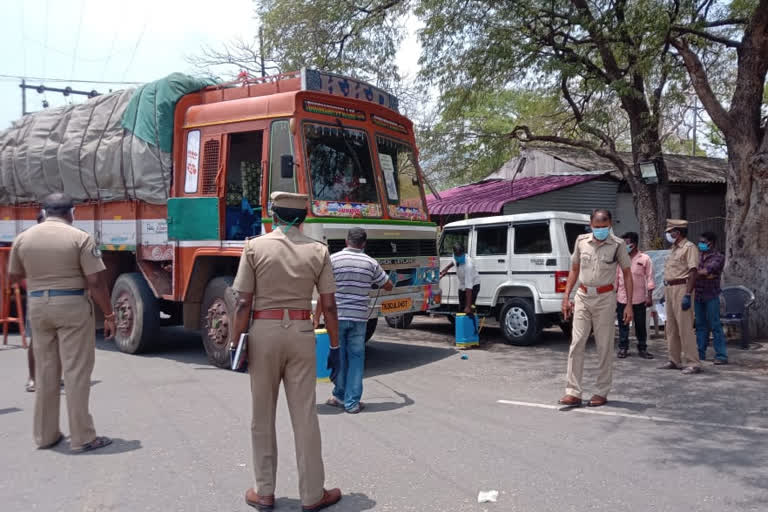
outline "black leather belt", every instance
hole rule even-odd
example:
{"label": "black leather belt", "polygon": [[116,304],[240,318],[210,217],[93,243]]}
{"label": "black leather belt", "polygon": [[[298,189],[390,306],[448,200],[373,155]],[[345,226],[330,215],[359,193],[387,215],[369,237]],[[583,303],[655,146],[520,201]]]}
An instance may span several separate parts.
{"label": "black leather belt", "polygon": [[29,292],[29,296],[34,297],[42,297],[47,295],[48,297],[65,296],[80,296],[84,295],[85,291],[84,289],[71,289],[69,290],[38,290]]}

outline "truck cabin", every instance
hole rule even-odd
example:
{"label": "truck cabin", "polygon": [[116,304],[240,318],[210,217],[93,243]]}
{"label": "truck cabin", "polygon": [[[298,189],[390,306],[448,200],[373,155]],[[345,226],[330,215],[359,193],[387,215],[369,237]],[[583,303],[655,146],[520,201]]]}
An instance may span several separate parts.
{"label": "truck cabin", "polygon": [[[407,221],[427,221],[427,211],[411,121],[397,112],[396,98],[369,85],[346,78],[303,69],[298,73],[215,86],[181,98],[176,109],[176,131],[174,145],[175,177],[168,215],[176,222],[195,219],[198,239],[242,240],[271,230],[270,193],[276,191],[307,193],[310,197],[310,217],[325,217]],[[190,209],[196,210],[196,215],[186,216]]]}

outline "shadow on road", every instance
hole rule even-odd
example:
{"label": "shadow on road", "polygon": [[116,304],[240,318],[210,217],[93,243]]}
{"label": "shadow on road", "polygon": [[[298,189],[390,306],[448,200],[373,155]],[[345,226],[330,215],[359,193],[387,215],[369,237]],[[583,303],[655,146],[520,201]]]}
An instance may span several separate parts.
{"label": "shadow on road", "polygon": [[[342,499],[339,503],[331,508],[331,510],[341,512],[361,512],[374,509],[376,502],[363,493],[352,493],[350,494],[343,494]],[[275,509],[295,511],[302,510],[302,506],[300,500],[293,498],[279,498],[275,500]]]}
{"label": "shadow on road", "polygon": [[0,409],[0,415],[9,414],[9,413],[20,412],[22,411],[22,409],[15,407],[11,407],[7,408],[4,408]]}
{"label": "shadow on road", "polygon": [[52,451],[67,455],[81,456],[100,455],[112,455],[134,451],[142,448],[141,441],[137,440],[127,440],[120,438],[112,438],[112,444],[103,448],[81,453],[71,451],[68,444],[62,443],[50,450]]}
{"label": "shadow on road", "polygon": [[[170,359],[178,362],[208,366],[209,364],[199,333],[192,330],[187,330],[181,327],[175,326],[161,328],[159,337],[143,353],[132,356],[126,353],[126,357],[142,357]],[[96,343],[97,349],[114,352],[119,352],[113,340],[106,340],[99,336]]]}
{"label": "shadow on road", "polygon": [[411,369],[432,363],[456,354],[456,349],[448,348],[392,342],[376,342],[375,338],[366,345],[366,360],[365,377],[372,377]]}

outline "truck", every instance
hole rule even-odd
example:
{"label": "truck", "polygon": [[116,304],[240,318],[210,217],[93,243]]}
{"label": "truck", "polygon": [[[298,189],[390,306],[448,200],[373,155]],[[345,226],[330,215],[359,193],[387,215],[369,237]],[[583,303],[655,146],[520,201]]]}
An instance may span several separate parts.
{"label": "truck", "polygon": [[367,254],[378,260],[396,286],[390,291],[370,290],[371,315],[366,338],[372,337],[379,316],[398,316],[431,310],[441,302],[435,224],[429,221],[424,193],[425,179],[420,167],[412,123],[399,112],[397,97],[356,79],[309,69],[261,78],[242,76],[230,83],[201,83],[178,73],[134,89],[93,98],[81,104],[29,114],[0,134],[0,243],[10,244],[18,233],[34,224],[41,199],[51,192],[67,192],[76,199],[75,226],[93,235],[102,253],[117,319],[116,347],[132,355],[147,350],[158,338],[161,325],[178,325],[199,330],[210,362],[224,368],[230,363],[227,342],[231,317],[224,294],[233,281],[245,240],[273,230],[269,195],[276,190],[309,194],[309,214],[301,230],[307,235],[328,245],[331,254],[344,248],[347,230],[358,225],[368,232]]}

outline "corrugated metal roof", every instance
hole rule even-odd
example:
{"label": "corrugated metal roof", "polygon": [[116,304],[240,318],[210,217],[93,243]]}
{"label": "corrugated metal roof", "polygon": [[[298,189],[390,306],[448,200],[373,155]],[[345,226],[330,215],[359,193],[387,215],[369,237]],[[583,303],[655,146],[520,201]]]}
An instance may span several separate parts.
{"label": "corrugated metal roof", "polygon": [[509,202],[534,196],[598,178],[600,175],[569,175],[565,176],[551,176],[518,178],[513,182],[509,180],[490,180],[458,187],[440,192],[441,200],[437,200],[432,194],[427,196],[428,210],[431,215],[449,215],[479,213],[500,213],[504,205]]}
{"label": "corrugated metal roof", "polygon": [[[724,159],[668,154],[663,154],[670,181],[674,183],[725,183],[728,170],[728,161]],[[529,144],[526,149],[539,151],[546,153],[562,161],[587,171],[610,171],[615,178],[623,179],[618,171],[610,161],[602,158],[588,150],[577,148],[558,146],[548,146],[536,144]],[[619,152],[620,156],[625,163],[631,167],[633,166],[632,154],[628,152]]]}

